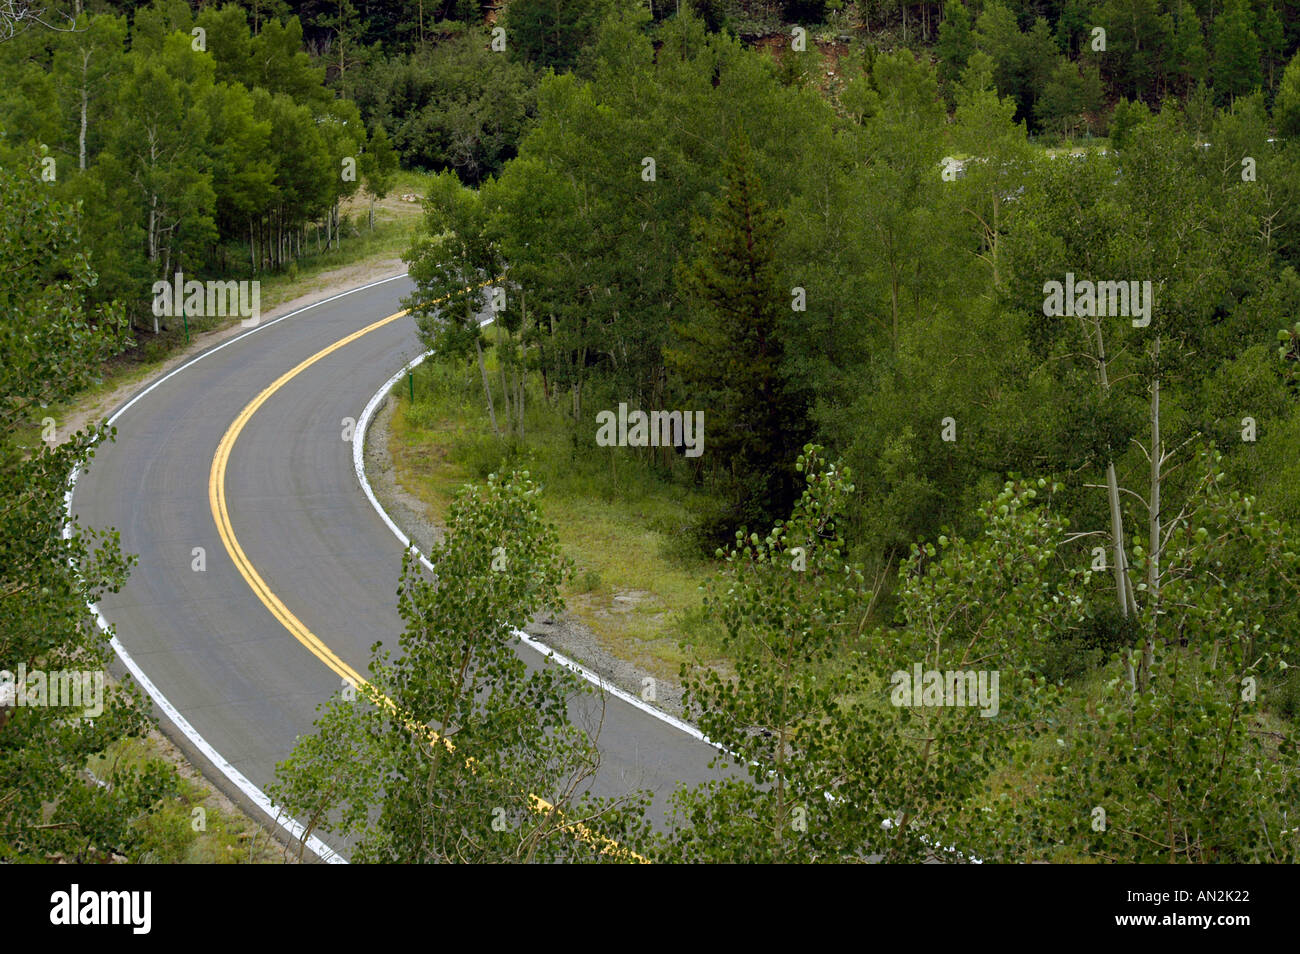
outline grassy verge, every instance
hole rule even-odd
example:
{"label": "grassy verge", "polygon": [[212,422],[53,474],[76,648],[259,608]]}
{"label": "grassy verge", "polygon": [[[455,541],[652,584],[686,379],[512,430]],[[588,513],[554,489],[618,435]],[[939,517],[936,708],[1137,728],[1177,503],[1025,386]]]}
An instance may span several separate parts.
{"label": "grassy verge", "polygon": [[[1093,152],[1110,151],[1110,138],[1102,137],[1081,137],[1079,138],[1057,138],[1049,140],[1041,140],[1036,144],[1049,156],[1058,157],[1064,155],[1083,155]],[[1047,142],[1054,143],[1049,146]]]}
{"label": "grassy verge", "polygon": [[143,863],[178,864],[283,863],[286,851],[266,830],[217,794],[195,770],[179,762],[174,750],[164,739],[152,734],[146,738],[120,741],[87,766],[95,778],[107,774],[109,766],[138,767],[151,760],[159,760],[172,765],[177,771],[175,794],[165,799],[160,809],[138,820],[135,825],[142,838],[138,861]]}
{"label": "grassy verge", "polygon": [[369,198],[358,193],[341,204],[340,217],[351,221],[356,232],[345,230],[341,248],[315,253],[313,243],[310,256],[290,267],[282,274],[264,279],[262,287],[263,303],[268,308],[333,285],[327,273],[342,267],[364,262],[400,258],[410,245],[422,213],[421,203],[404,200],[403,195],[423,196],[430,175],[415,171],[403,171],[396,176],[388,197],[374,205],[374,230],[370,231],[368,223]]}
{"label": "grassy verge", "polygon": [[416,404],[408,400],[406,381],[394,391],[400,402],[388,438],[399,484],[428,507],[431,517],[441,523],[457,489],[505,466],[524,468],[544,487],[543,506],[577,572],[563,593],[570,611],[595,633],[604,649],[662,678],[675,678],[685,656],[680,642],[688,639],[707,659],[719,656],[718,632],[702,613],[700,585],[712,568],[710,562],[692,550],[690,532],[697,516],[711,502],[704,492],[683,489],[660,478],[623,448],[602,448],[594,455],[587,442],[577,446],[562,415],[546,406],[542,395],[531,390],[526,396],[525,441],[492,437],[475,366],[430,361],[415,371]]}

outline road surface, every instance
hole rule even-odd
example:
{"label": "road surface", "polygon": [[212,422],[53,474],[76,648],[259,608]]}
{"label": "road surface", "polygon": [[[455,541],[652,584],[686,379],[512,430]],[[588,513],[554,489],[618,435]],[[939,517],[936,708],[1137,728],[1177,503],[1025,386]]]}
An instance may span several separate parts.
{"label": "road surface", "polygon": [[[394,647],[402,626],[394,605],[403,547],[364,495],[355,474],[345,420],[356,421],[374,392],[421,349],[411,318],[378,325],[298,371],[267,395],[267,388],[322,350],[400,310],[413,285],[406,277],[359,289],[284,317],[216,346],[134,399],[116,419],[117,441],[103,446],[76,484],[71,510],[82,525],[120,530],[123,551],[140,555],[126,587],[97,604],[127,655],[181,718],[163,717],[163,728],[214,781],[249,810],[259,810],[240,774],[257,790],[265,787],[299,735],[310,734],[317,706],[342,689],[343,681],[328,655],[363,675],[375,640]],[[662,818],[666,797],[679,783],[694,784],[712,776],[714,748],[619,698],[609,697],[601,741],[602,766],[592,788],[609,796],[644,787],[656,792],[654,815]],[[229,526],[224,541],[213,508],[214,456],[225,440],[222,495]],[[302,629],[319,640],[327,653],[303,645]],[[202,548],[206,569],[196,570],[196,548]],[[538,664],[538,653],[521,646],[525,659]]]}

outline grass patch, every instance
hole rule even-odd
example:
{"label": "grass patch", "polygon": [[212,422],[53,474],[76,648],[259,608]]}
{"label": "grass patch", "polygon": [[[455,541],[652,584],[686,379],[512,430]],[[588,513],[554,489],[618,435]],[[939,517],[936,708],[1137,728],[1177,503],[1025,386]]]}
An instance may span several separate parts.
{"label": "grass patch", "polygon": [[[688,641],[708,660],[720,655],[719,633],[701,611],[700,584],[712,570],[712,562],[691,549],[691,532],[699,516],[712,502],[707,493],[671,482],[625,448],[600,448],[593,454],[589,441],[576,440],[562,413],[548,406],[539,390],[528,389],[525,399],[525,440],[492,437],[477,367],[471,363],[428,361],[415,371],[416,402],[411,405],[405,380],[393,391],[400,404],[390,426],[389,445],[400,486],[427,505],[431,518],[444,523],[448,505],[461,485],[482,480],[490,473],[510,467],[525,469],[544,487],[543,506],[547,519],[556,526],[563,550],[575,563],[575,574],[562,591],[570,612],[594,631],[604,648],[662,678],[675,678],[685,657],[681,642]],[[504,418],[500,389],[493,392],[499,419]],[[497,377],[489,352],[489,378]]]}
{"label": "grass patch", "polygon": [[345,266],[400,257],[410,247],[422,214],[422,204],[401,199],[403,195],[423,196],[431,174],[408,170],[396,175],[390,195],[374,205],[374,231],[368,227],[369,198],[360,192],[341,203],[340,219],[350,224],[344,226],[344,237],[340,248],[316,252],[314,242],[310,243],[310,254],[287,268],[285,272],[264,278],[262,282],[262,299],[264,307],[271,308],[306,294],[322,290],[330,284],[329,272]]}
{"label": "grass patch", "polygon": [[[266,830],[241,812],[225,810],[213,789],[200,777],[192,778],[177,770],[175,793],[165,799],[158,810],[138,820],[134,825],[144,838],[138,856],[130,860],[142,863],[179,864],[283,863],[286,851]],[[168,761],[165,743],[155,737],[118,741],[104,754],[92,760],[87,769],[97,777],[107,775],[110,766],[139,767],[152,760]]]}

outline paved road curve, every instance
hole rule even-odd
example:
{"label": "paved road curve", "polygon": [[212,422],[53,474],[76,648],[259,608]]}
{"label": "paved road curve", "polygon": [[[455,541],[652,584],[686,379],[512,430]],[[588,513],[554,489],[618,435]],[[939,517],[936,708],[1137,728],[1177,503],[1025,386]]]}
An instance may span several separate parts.
{"label": "paved road curve", "polygon": [[[362,289],[283,318],[213,350],[145,395],[116,420],[117,442],[102,447],[76,486],[72,510],[81,524],[120,530],[123,548],[140,559],[123,592],[103,598],[98,607],[140,669],[210,746],[257,787],[265,786],[299,734],[310,733],[316,706],[341,689],[341,679],[291,634],[254,593],[222,543],[209,503],[209,476],[217,446],[243,409],[283,373],[337,341],[399,310],[412,285],[405,277]],[[371,331],[324,357],[285,383],[248,419],[230,453],[225,482],[230,525],[248,561],[283,605],[345,663],[364,675],[369,647],[378,639],[394,647],[402,626],[394,605],[402,546],[365,498],[353,470],[351,445],[343,439],[344,418],[358,419],[371,395],[420,348],[412,322],[404,317]],[[656,815],[677,783],[693,784],[710,776],[711,747],[617,698],[609,698],[601,740],[602,768],[593,787],[603,795],[644,787],[656,792]],[[216,783],[247,807],[251,802],[166,719],[163,726]],[[206,571],[193,570],[195,547],[205,550]]]}

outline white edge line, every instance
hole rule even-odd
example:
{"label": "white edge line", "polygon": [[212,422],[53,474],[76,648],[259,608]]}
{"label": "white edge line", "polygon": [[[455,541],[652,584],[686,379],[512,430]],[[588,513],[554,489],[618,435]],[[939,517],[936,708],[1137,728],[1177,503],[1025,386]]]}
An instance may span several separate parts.
{"label": "white edge line", "polygon": [[[87,606],[101,630],[110,636],[110,645],[131,674],[174,725],[237,789],[295,840],[301,841],[305,828],[278,808],[265,793],[219,753],[191,724],[152,681],[112,631],[111,625],[92,601]],[[427,351],[409,362],[389,379],[371,398],[363,412],[356,429],[360,436],[352,441],[354,469],[360,485],[375,511],[406,548],[414,549],[424,567],[433,572],[432,564],[390,517],[378,501],[366,476],[364,465],[364,446],[370,421],[378,405],[402,376],[425,360],[433,351]],[[659,709],[605,680],[601,676],[533,638],[521,630],[515,630],[514,635],[540,655],[551,658],[611,695],[692,737],[725,752],[725,748],[709,740],[698,728]],[[251,329],[202,352],[151,383],[114,412],[102,423],[109,427],[141,399],[171,378],[199,361],[252,334],[306,311],[342,298],[408,276],[404,273],[363,285],[302,307]],[[70,539],[72,531],[72,498],[81,469],[77,468],[70,474],[64,500],[65,522],[62,539]],[[305,843],[324,863],[348,864],[342,855],[313,835]]]}
{"label": "white edge line", "polygon": [[[137,681],[186,739],[196,748],[246,797],[296,840],[300,841],[305,830],[301,824],[291,818],[287,818],[265,793],[227,760],[203,737],[149,678],[112,631],[111,627],[94,602],[86,604],[100,629],[110,636],[110,644],[119,658]],[[102,423],[109,427],[137,402],[168,380],[199,361],[248,336],[308,310],[358,292],[406,277],[404,273],[399,275],[366,284],[302,307],[251,329],[202,352],[151,383],[118,409]],[[347,864],[346,858],[315,836],[309,836],[306,845],[326,863]],[[64,500],[65,522],[62,535],[65,540],[72,537],[72,498],[80,472],[78,467],[70,475]]]}
{"label": "white edge line", "polygon": [[[364,450],[368,427],[372,417],[379,404],[402,377],[425,360],[433,352],[427,351],[409,362],[396,373],[373,395],[363,411],[354,431],[353,448],[354,471],[364,493],[377,513],[406,549],[414,549],[422,564],[432,572],[433,566],[424,554],[414,547],[410,539],[396,524],[378,501],[365,473]],[[721,749],[696,727],[653,706],[638,697],[607,681],[599,675],[520,630],[515,630],[514,635],[532,649],[545,657],[549,657],[593,684],[637,709],[700,741]]]}
{"label": "white edge line", "polygon": [[[364,464],[364,449],[370,422],[379,404],[404,375],[420,364],[432,354],[431,349],[411,360],[396,373],[373,395],[363,411],[354,431],[353,448],[354,471],[364,493],[377,513],[406,549],[413,549],[420,561],[431,572],[435,571],[433,565],[391,518],[379,502],[366,476]],[[544,657],[549,657],[595,685],[602,691],[613,695],[639,710],[736,759],[741,758],[723,746],[710,740],[698,728],[659,709],[604,679],[599,675],[520,630],[514,630],[514,634],[526,645]],[[949,848],[944,850],[966,857],[960,852]],[[890,819],[885,819],[883,827],[890,828]],[[977,858],[971,856],[973,863],[983,863]],[[825,797],[834,800],[828,792]],[[922,840],[929,844],[923,835]]]}
{"label": "white edge line", "polygon": [[[429,349],[408,362],[383,384],[366,405],[356,426],[352,443],[354,471],[362,489],[375,511],[406,549],[414,550],[420,561],[429,572],[434,572],[434,566],[394,521],[379,502],[367,477],[364,464],[364,450],[370,422],[379,404],[403,376],[419,365],[434,352]],[[552,659],[598,687],[602,691],[615,696],[635,708],[736,759],[740,758],[725,747],[707,738],[698,728],[659,709],[605,680],[599,675],[520,630],[514,630],[514,635],[539,654]],[[977,857],[947,846],[939,849],[980,864],[984,863]],[[890,819],[885,819],[881,827],[891,828]],[[486,325],[492,321],[490,317],[479,322]],[[931,844],[923,834],[922,843]],[[834,796],[826,792],[826,797],[833,800]]]}
{"label": "white edge line", "polygon": [[[433,565],[391,518],[379,502],[366,476],[364,464],[364,449],[370,422],[379,404],[404,375],[420,364],[434,352],[430,349],[411,360],[389,379],[371,398],[365,407],[354,431],[353,448],[354,471],[362,489],[374,509],[405,548],[414,550],[422,564],[430,571],[434,571]],[[540,655],[551,658],[611,695],[736,759],[741,758],[723,746],[707,738],[698,728],[659,709],[605,680],[601,676],[532,637],[521,630],[514,630],[514,635]],[[950,847],[942,847],[938,850],[955,854],[960,858],[968,858],[973,864],[983,864],[982,859]],[[891,819],[884,819],[882,827],[891,828]],[[929,846],[930,841],[922,835],[921,840]],[[825,793],[828,799],[835,799],[830,793]]]}

